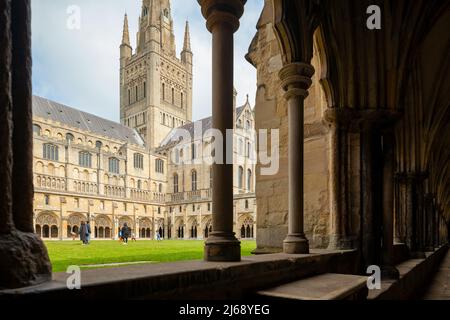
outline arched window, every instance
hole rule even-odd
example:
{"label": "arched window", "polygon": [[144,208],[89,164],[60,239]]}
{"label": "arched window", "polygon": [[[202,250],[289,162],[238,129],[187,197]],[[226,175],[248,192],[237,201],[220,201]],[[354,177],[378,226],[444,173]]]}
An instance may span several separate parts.
{"label": "arched window", "polygon": [[192,191],[197,191],[197,171],[195,170],[193,170],[191,174],[191,181],[192,183],[191,182]]}
{"label": "arched window", "polygon": [[246,122],[246,130],[250,130],[251,128],[251,123],[248,119]]}
{"label": "arched window", "polygon": [[159,193],[162,193],[163,191],[163,185],[161,184],[160,183],[158,189],[159,187]]}
{"label": "arched window", "polygon": [[245,200],[245,209],[248,209],[249,208],[249,204],[248,200]]}
{"label": "arched window", "polygon": [[92,156],[91,154],[87,152],[82,151],[80,152],[79,153],[79,165],[83,167],[91,168],[92,166]]}
{"label": "arched window", "polygon": [[41,127],[39,125],[35,124],[33,124],[33,133],[38,136],[42,135],[41,134]]}
{"label": "arched window", "polygon": [[140,190],[141,190],[142,186],[142,184],[141,180],[138,180],[137,183],[137,189]]}
{"label": "arched window", "polygon": [[244,171],[243,167],[239,166],[238,171],[238,187],[239,189],[243,189],[243,182],[244,176],[243,178],[244,172]]}
{"label": "arched window", "polygon": [[172,103],[174,106],[175,102],[175,90],[176,89],[172,88]]}
{"label": "arched window", "polygon": [[165,100],[165,83],[162,83],[162,99]]}
{"label": "arched window", "polygon": [[247,188],[250,192],[252,189],[252,172],[249,168],[247,172]]}
{"label": "arched window", "polygon": [[99,152],[100,151],[103,145],[101,141],[96,141],[96,148]]}
{"label": "arched window", "polygon": [[117,174],[121,173],[120,172],[120,163],[118,159],[116,158],[109,158],[109,172]]}
{"label": "arched window", "polygon": [[43,158],[48,160],[57,161],[58,161],[59,157],[58,152],[58,147],[54,145],[50,144],[44,144],[43,147]]}
{"label": "arched window", "polygon": [[44,201],[45,205],[50,205],[50,196],[48,195],[44,195]]}
{"label": "arched window", "polygon": [[179,181],[178,177],[178,174],[174,174],[173,179],[173,183],[174,193],[178,193],[179,192],[179,188],[178,179]]}
{"label": "arched window", "polygon": [[142,169],[144,168],[144,156],[142,154],[136,153],[134,155],[134,168],[143,170]]}

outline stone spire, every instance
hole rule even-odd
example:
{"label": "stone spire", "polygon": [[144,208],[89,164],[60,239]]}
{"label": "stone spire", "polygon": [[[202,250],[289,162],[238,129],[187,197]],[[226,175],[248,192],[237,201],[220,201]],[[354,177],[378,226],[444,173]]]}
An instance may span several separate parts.
{"label": "stone spire", "polygon": [[123,34],[122,41],[122,45],[126,45],[131,46],[130,43],[129,29],[128,24],[128,18],[126,12],[124,18]]}
{"label": "stone spire", "polygon": [[188,65],[192,68],[193,62],[193,54],[191,49],[190,34],[189,27],[189,23],[187,20],[186,23],[184,41],[183,49],[181,53],[181,58],[182,62]]}
{"label": "stone spire", "polygon": [[187,20],[186,23],[184,39],[183,51],[192,52],[191,50],[190,33],[189,27],[189,23]]}

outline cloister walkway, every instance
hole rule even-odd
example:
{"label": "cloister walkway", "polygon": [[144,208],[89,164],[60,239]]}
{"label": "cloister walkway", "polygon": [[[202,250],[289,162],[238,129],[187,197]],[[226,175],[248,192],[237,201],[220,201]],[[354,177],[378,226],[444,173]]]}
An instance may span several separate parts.
{"label": "cloister walkway", "polygon": [[450,251],[448,251],[437,271],[430,283],[423,296],[422,299],[427,300],[450,300]]}

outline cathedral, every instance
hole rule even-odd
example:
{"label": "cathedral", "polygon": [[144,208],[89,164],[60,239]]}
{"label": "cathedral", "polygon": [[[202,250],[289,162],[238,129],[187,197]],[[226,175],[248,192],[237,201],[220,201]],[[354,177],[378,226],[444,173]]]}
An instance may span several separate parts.
{"label": "cathedral", "polygon": [[[203,119],[194,124],[192,119],[193,53],[191,49],[189,26],[186,22],[184,43],[180,59],[177,55],[170,1],[143,1],[135,50],[131,47],[127,15],[125,14],[122,41],[120,48],[120,124],[72,108],[37,96],[32,99],[33,112],[34,219],[35,232],[44,239],[64,240],[74,238],[82,221],[90,221],[94,239],[114,239],[118,237],[118,230],[125,222],[131,227],[136,237],[143,239],[154,239],[157,232],[165,239],[206,239],[212,230],[212,166],[207,165],[201,152],[202,139],[176,147],[169,139],[179,128],[187,130],[194,136],[194,126],[201,123],[203,132],[211,128],[211,118]],[[255,145],[251,133],[254,129],[253,111],[248,101],[238,108],[234,99],[235,124],[234,177],[234,231],[239,238],[256,238],[256,209],[254,165],[250,158]],[[181,160],[175,164],[170,159],[175,151]]]}

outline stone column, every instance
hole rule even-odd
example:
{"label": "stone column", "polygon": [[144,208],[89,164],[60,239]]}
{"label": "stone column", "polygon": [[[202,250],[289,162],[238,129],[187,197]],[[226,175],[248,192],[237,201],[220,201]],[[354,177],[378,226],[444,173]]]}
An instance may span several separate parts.
{"label": "stone column", "polygon": [[425,195],[425,209],[426,231],[426,241],[424,250],[429,252],[434,251],[433,238],[433,194],[429,193]]}
{"label": "stone column", "polygon": [[382,246],[383,244],[382,261],[382,274],[383,278],[394,279],[399,279],[399,271],[395,268],[394,245],[394,241],[393,237],[394,233],[394,169],[395,165],[394,142],[394,135],[390,132],[383,134],[383,213],[382,219],[383,235],[383,239]]}
{"label": "stone column", "polygon": [[34,234],[33,217],[33,201],[32,144],[33,135],[32,131],[31,84],[31,12],[29,0],[11,1],[0,1],[0,145],[0,174],[1,178],[0,193],[0,289],[9,289],[23,287],[40,283],[51,280],[51,266],[45,246],[38,236]]}
{"label": "stone column", "polygon": [[285,94],[285,99],[287,100],[289,133],[289,153],[288,158],[289,166],[288,170],[289,174],[289,217],[288,234],[283,243],[283,252],[290,254],[309,254],[309,244],[304,233],[304,138],[304,101],[308,95],[308,89],[312,83],[311,78],[314,73],[314,69],[310,64],[304,63],[292,63],[283,67],[279,74]]}
{"label": "stone column", "polygon": [[406,185],[407,187],[406,194],[407,201],[406,205],[407,223],[406,233],[407,237],[406,242],[411,252],[416,250],[414,235],[414,184],[415,176],[408,173]]}
{"label": "stone column", "polygon": [[329,141],[329,151],[330,149],[329,166],[330,170],[329,177],[330,229],[330,241],[328,249],[333,250],[346,250],[352,248],[352,240],[349,236],[349,231],[348,220],[350,218],[346,209],[348,198],[347,193],[348,191],[345,177],[347,173],[346,167],[347,147],[347,128],[343,120],[346,116],[345,111],[334,108],[329,108],[325,113],[324,119],[328,122],[330,128]]}
{"label": "stone column", "polygon": [[[239,18],[243,15],[245,0],[199,0],[203,15],[207,21],[207,28],[212,34],[212,86],[213,106],[212,127],[221,131],[224,141],[228,131],[234,128],[233,102],[234,50],[234,33],[239,29]],[[240,261],[240,242],[236,239],[233,229],[233,165],[229,163],[232,158],[232,154],[228,158],[227,149],[232,151],[233,139],[226,139],[226,145],[223,146],[224,164],[213,164],[213,184],[212,188],[213,208],[213,231],[205,243],[204,259],[208,261]]]}
{"label": "stone column", "polygon": [[361,133],[361,195],[362,193],[361,206],[362,211],[361,220],[362,255],[364,267],[371,265],[379,264],[380,241],[378,229],[379,225],[376,220],[376,214],[375,203],[381,200],[381,197],[377,198],[377,194],[375,176],[377,174],[381,174],[381,172],[377,172],[376,167],[374,162],[377,156],[377,149],[379,141],[379,137],[372,123],[365,123],[363,131]]}
{"label": "stone column", "polygon": [[406,189],[405,180],[402,174],[396,173],[394,178],[395,180],[395,198],[394,221],[394,243],[404,244],[406,241],[406,236],[405,232],[406,224],[406,220],[404,219],[405,215],[405,209]]}

